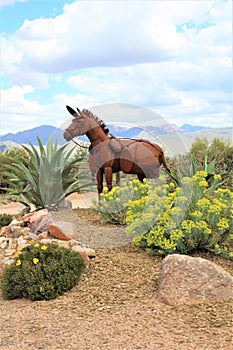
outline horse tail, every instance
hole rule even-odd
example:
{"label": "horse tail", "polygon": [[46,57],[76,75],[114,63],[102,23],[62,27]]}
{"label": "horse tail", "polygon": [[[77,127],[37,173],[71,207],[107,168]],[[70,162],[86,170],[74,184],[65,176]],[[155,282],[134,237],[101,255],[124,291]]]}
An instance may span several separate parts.
{"label": "horse tail", "polygon": [[164,153],[161,149],[160,158],[159,157],[160,161],[160,164],[163,164],[164,167],[168,173],[171,173],[171,171],[167,164],[166,160],[165,159]]}

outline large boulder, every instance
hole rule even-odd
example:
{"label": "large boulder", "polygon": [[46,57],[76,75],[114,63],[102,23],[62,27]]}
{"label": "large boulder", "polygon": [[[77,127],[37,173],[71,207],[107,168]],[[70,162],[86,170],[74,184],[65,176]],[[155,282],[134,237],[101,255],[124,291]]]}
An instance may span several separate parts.
{"label": "large boulder", "polygon": [[182,255],[175,254],[166,257],[162,262],[160,270],[158,292],[160,301],[175,306],[185,304],[189,305],[196,304],[214,302],[221,302],[233,299],[233,277],[222,268],[211,261],[198,257],[198,258]]}

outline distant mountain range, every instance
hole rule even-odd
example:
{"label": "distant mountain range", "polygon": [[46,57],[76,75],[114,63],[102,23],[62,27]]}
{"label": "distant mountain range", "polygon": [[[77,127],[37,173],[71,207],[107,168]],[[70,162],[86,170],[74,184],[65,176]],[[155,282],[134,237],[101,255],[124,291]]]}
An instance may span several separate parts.
{"label": "distant mountain range", "polygon": [[[11,141],[20,144],[29,144],[29,142],[34,145],[38,145],[37,138],[38,136],[42,140],[43,144],[46,144],[49,136],[54,142],[57,138],[59,144],[63,144],[66,142],[63,137],[63,130],[49,125],[44,125],[26,130],[15,133],[10,133],[0,136],[0,142]],[[170,131],[166,124],[159,127],[147,126],[143,128],[141,127],[137,127],[127,128],[123,127],[108,126],[110,133],[117,137],[128,138],[138,138],[143,131],[143,133],[147,132],[152,134],[153,136],[178,132],[186,132],[200,130],[205,128],[201,126],[194,126],[187,124],[185,124],[180,128],[174,125],[170,125]],[[87,140],[85,136],[80,138],[84,140]]]}
{"label": "distant mountain range", "polygon": [[7,141],[11,141],[20,144],[29,144],[30,142],[34,145],[38,145],[37,139],[38,135],[44,144],[46,144],[49,136],[50,136],[52,140],[58,139],[58,143],[64,145],[65,141],[63,137],[63,130],[47,125],[43,125],[38,127],[18,132],[14,134],[13,133],[9,133],[2,136],[0,136],[0,141],[2,142]]}
{"label": "distant mountain range", "polygon": [[[129,127],[129,128],[112,125],[108,125],[111,134],[117,137],[126,138],[145,138],[153,141],[158,140],[165,144],[170,144],[172,139],[174,143],[175,137],[184,140],[185,144],[189,146],[194,138],[197,136],[201,137],[206,136],[211,139],[214,137],[232,138],[232,128],[221,128],[223,129],[208,128],[201,126],[194,126],[189,124],[185,124],[181,127],[171,124],[165,124],[158,127],[151,126],[139,127]],[[0,151],[3,152],[8,147],[14,145],[29,144],[38,145],[37,136],[41,138],[43,144],[46,146],[49,136],[54,143],[57,139],[60,145],[67,143],[63,137],[63,130],[49,125],[43,125],[41,126],[27,130],[18,132],[14,134],[10,133],[0,136]],[[87,141],[89,140],[85,136],[81,136],[78,140]]]}

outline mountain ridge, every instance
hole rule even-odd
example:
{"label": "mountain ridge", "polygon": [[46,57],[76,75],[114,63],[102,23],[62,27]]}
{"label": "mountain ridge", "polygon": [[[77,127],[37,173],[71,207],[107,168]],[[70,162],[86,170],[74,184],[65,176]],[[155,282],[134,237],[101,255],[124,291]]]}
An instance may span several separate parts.
{"label": "mountain ridge", "polygon": [[[43,125],[30,129],[23,130],[16,133],[8,133],[4,135],[0,135],[0,142],[11,141],[20,144],[26,144],[31,143],[34,145],[38,145],[37,137],[41,137],[40,138],[43,144],[47,144],[48,137],[50,137],[52,141],[58,140],[58,143],[62,145],[66,142],[63,137],[63,130],[59,128],[49,125]],[[186,132],[200,130],[204,129],[206,127],[198,126],[193,126],[189,124],[184,124],[184,130],[182,127],[178,127],[174,125],[166,124],[159,127],[150,126],[140,127],[140,126],[125,128],[120,128],[113,125],[108,126],[110,133],[117,137],[128,138],[137,138],[142,132],[146,132],[154,136],[166,134],[171,134],[175,132]],[[86,138],[83,139],[86,140]]]}
{"label": "mountain ridge", "polygon": [[[199,127],[198,130],[193,130],[192,126],[188,127],[186,126],[184,131],[181,127],[177,127],[170,124],[158,127],[151,126],[126,128],[112,125],[108,125],[111,134],[119,138],[125,138],[146,139],[158,144],[169,153],[173,154],[185,154],[188,150],[196,137],[201,138],[206,137],[210,143],[216,137],[221,139],[233,141],[233,133],[231,127],[219,128],[213,128]],[[36,147],[38,143],[36,138],[39,136],[43,144],[46,146],[49,135],[53,143],[57,140],[60,146],[66,143],[63,137],[63,130],[50,125],[42,125],[42,126],[19,132],[15,134],[9,133],[0,137],[0,151],[3,152],[8,148],[14,147],[20,146],[23,144],[27,145],[30,141]],[[85,135],[78,137],[78,140],[85,142],[90,142]]]}

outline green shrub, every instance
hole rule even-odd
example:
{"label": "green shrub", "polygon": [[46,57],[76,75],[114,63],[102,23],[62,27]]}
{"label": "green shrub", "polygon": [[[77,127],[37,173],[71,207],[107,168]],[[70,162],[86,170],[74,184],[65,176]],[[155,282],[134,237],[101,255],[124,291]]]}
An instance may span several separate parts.
{"label": "green shrub", "polygon": [[53,244],[43,245],[39,243],[35,243],[25,248],[24,249],[15,262],[4,270],[1,280],[1,286],[4,298],[11,299],[26,297],[34,301],[37,300],[48,300],[56,298],[72,288],[77,284],[84,269],[84,263],[82,257],[77,253]]}
{"label": "green shrub", "polygon": [[196,137],[191,146],[190,152],[196,160],[196,165],[198,170],[204,169],[203,166],[205,162],[205,157],[208,161],[210,163],[214,162],[215,173],[222,175],[222,182],[220,185],[221,187],[226,188],[233,190],[233,146],[231,140],[224,140],[220,138],[215,137],[210,143],[205,136],[201,138]]}
{"label": "green shrub", "polygon": [[4,226],[6,226],[10,224],[13,219],[13,216],[9,214],[3,213],[5,214],[0,214],[0,228]]}
{"label": "green shrub", "polygon": [[135,235],[134,244],[146,248],[151,252],[157,252],[163,255],[175,253],[181,253],[186,254],[198,249],[204,249],[212,251],[217,254],[221,254],[227,257],[233,258],[233,209],[232,205],[233,197],[233,193],[228,189],[223,189],[219,188],[214,191],[213,185],[217,186],[217,182],[222,180],[219,175],[214,175],[214,180],[210,189],[206,180],[207,173],[203,171],[199,171],[191,178],[186,177],[182,179],[181,186],[173,189],[174,185],[163,184],[148,191],[148,196],[135,201],[130,201],[128,205],[126,216],[127,232]]}
{"label": "green shrub", "polygon": [[0,164],[1,168],[0,177],[0,193],[4,193],[6,192],[6,188],[9,187],[8,180],[7,170],[6,166],[14,163],[16,159],[22,163],[24,163],[26,158],[28,161],[28,155],[26,151],[22,148],[18,147],[13,147],[15,148],[10,148],[6,149],[3,153],[1,151],[0,154]]}
{"label": "green shrub", "polygon": [[146,178],[142,184],[139,180],[134,179],[127,184],[120,186],[113,187],[113,189],[109,193],[107,187],[104,187],[103,191],[100,195],[100,201],[94,200],[93,201],[92,209],[99,215],[102,220],[102,223],[109,223],[125,225],[125,221],[127,206],[127,204],[131,198],[132,199],[136,200],[147,194],[148,188],[148,183]]}

